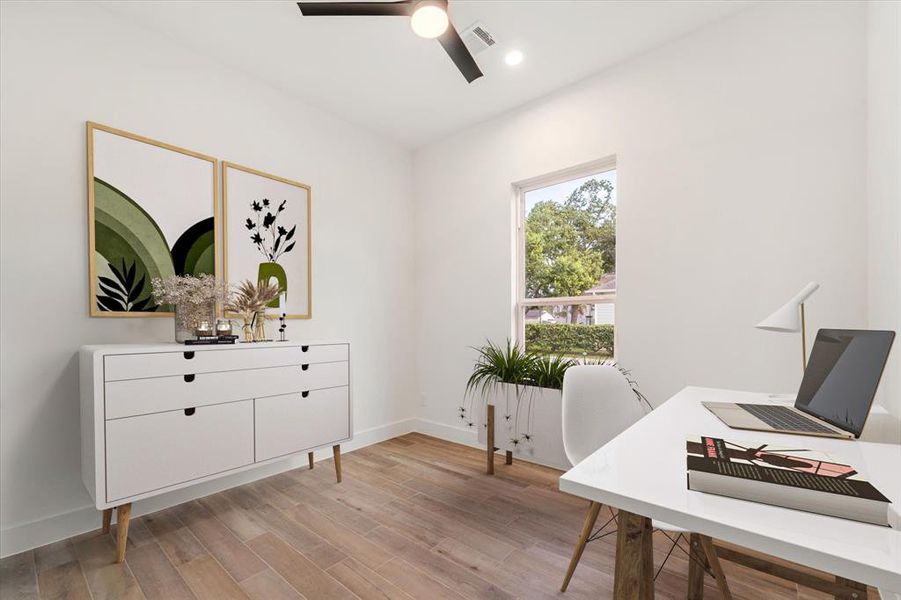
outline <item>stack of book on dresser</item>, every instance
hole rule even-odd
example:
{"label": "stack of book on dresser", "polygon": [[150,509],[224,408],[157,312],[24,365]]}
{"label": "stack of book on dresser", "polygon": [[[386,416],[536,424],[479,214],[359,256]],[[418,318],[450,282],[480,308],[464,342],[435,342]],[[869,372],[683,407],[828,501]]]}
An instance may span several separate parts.
{"label": "stack of book on dresser", "polygon": [[238,338],[238,335],[222,335],[220,336],[214,335],[212,336],[198,336],[192,339],[189,339],[184,342],[185,345],[210,345],[231,344],[235,344]]}
{"label": "stack of book on dresser", "polygon": [[890,501],[871,484],[862,478],[852,466],[838,462],[822,452],[795,447],[785,449],[775,445],[732,442],[709,436],[698,436],[686,440],[688,489],[880,525],[889,526]]}

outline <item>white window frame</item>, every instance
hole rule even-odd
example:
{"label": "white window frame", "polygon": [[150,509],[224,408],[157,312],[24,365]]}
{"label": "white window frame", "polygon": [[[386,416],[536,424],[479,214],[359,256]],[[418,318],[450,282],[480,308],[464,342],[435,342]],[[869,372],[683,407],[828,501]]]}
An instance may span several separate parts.
{"label": "white window frame", "polygon": [[[565,169],[513,183],[513,204],[514,242],[515,246],[513,267],[514,273],[512,337],[521,348],[525,348],[525,306],[550,306],[572,304],[615,304],[616,292],[600,294],[595,297],[580,296],[576,297],[534,298],[525,298],[525,237],[524,233],[525,215],[525,196],[527,192],[616,169],[616,156],[612,155],[601,159],[581,164]],[[614,354],[618,344],[614,343]],[[614,328],[614,338],[618,329]]]}

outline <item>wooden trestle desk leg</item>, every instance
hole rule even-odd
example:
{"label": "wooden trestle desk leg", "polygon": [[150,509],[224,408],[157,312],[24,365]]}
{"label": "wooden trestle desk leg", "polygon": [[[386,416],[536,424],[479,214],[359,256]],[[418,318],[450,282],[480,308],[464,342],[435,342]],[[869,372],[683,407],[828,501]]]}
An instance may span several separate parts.
{"label": "wooden trestle desk leg", "polygon": [[312,452],[308,452],[309,469],[313,469],[314,467],[314,453]]}
{"label": "wooden trestle desk leg", "polygon": [[866,585],[855,581],[836,576],[835,579],[836,583],[851,589],[844,594],[833,596],[837,600],[843,600],[850,598],[853,600],[867,600],[868,596],[868,589]]}
{"label": "wooden trestle desk leg", "polygon": [[110,531],[111,527],[112,512],[112,508],[102,510],[102,533],[107,535]]}
{"label": "wooden trestle desk leg", "polygon": [[117,526],[117,536],[116,563],[120,563],[124,561],[125,556],[131,509],[131,502],[117,507],[117,514],[116,518]]}
{"label": "wooden trestle desk leg", "polygon": [[495,406],[491,404],[487,404],[487,442],[486,446],[487,454],[487,474],[494,475],[494,455],[495,449],[494,445],[495,423]]}
{"label": "wooden trestle desk leg", "polygon": [[333,446],[333,450],[335,465],[337,482],[341,483],[342,479],[341,462],[340,448],[340,444]]}
{"label": "wooden trestle desk leg", "polygon": [[717,554],[716,550],[710,537],[706,536],[700,535],[699,540],[706,556],[708,562],[715,576],[717,585],[724,600],[732,600],[731,592],[726,581],[726,578]]}
{"label": "wooden trestle desk leg", "polygon": [[687,600],[703,600],[704,588],[705,567],[708,565],[706,556],[700,542],[700,535],[692,532],[689,537],[690,552],[689,561],[688,591],[687,596]]}
{"label": "wooden trestle desk leg", "polygon": [[513,455],[512,451],[508,450],[507,449],[505,456],[505,464],[508,465],[512,465],[513,463]]}
{"label": "wooden trestle desk leg", "polygon": [[614,593],[615,600],[652,600],[654,596],[652,531],[650,519],[620,509],[618,523],[615,568]]}

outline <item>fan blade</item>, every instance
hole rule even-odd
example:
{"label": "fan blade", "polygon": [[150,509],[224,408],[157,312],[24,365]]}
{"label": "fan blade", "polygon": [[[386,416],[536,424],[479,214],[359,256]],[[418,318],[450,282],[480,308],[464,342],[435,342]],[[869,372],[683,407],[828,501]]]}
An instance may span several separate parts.
{"label": "fan blade", "polygon": [[410,16],[413,0],[402,0],[393,2],[297,2],[298,7],[304,16]]}
{"label": "fan blade", "polygon": [[477,64],[453,25],[449,24],[447,29],[438,39],[439,42],[468,82],[470,83],[483,75]]}

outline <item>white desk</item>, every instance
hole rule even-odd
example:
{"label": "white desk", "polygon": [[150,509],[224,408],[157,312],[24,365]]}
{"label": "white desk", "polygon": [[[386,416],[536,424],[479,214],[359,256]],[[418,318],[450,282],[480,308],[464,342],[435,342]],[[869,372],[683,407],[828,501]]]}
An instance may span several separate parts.
{"label": "white desk", "polygon": [[854,466],[892,501],[896,525],[901,507],[901,446],[890,443],[842,440],[730,429],[702,406],[701,401],[772,402],[768,395],[706,388],[687,387],[562,476],[559,482],[561,491],[613,506],[636,518],[631,533],[621,523],[617,557],[617,579],[632,578],[617,582],[617,593],[626,598],[645,598],[653,596],[653,580],[641,577],[642,566],[625,562],[639,563],[642,550],[629,549],[647,518],[658,519],[694,532],[886,590],[901,591],[901,530],[701,493],[687,490],[685,444],[687,435],[703,435],[781,445],[792,444],[823,451]]}

